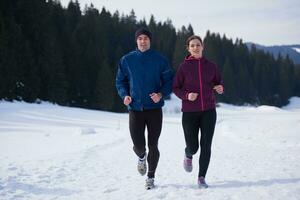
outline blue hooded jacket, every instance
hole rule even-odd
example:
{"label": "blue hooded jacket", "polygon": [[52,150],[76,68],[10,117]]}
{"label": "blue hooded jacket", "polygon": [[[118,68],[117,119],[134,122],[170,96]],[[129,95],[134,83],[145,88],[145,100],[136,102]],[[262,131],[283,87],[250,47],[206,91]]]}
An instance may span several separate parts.
{"label": "blue hooded jacket", "polygon": [[131,96],[132,100],[128,107],[129,110],[141,111],[146,110],[160,108],[165,104],[163,98],[157,103],[153,102],[150,96],[151,93],[161,93],[163,97],[168,96],[172,91],[173,72],[166,58],[157,52],[151,49],[144,52],[137,50],[131,52],[121,58],[119,63],[118,70],[116,78],[116,86],[119,95],[123,100],[125,96]]}

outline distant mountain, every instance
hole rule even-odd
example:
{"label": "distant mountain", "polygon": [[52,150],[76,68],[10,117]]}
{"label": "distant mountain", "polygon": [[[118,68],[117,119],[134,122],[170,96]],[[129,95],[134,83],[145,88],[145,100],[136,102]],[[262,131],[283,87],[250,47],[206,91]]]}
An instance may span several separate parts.
{"label": "distant mountain", "polygon": [[300,64],[300,45],[287,45],[269,46],[265,46],[253,43],[246,43],[247,47],[248,45],[249,50],[253,44],[254,46],[255,44],[256,48],[261,49],[272,54],[277,58],[279,52],[284,58],[287,54],[291,60],[296,64]]}

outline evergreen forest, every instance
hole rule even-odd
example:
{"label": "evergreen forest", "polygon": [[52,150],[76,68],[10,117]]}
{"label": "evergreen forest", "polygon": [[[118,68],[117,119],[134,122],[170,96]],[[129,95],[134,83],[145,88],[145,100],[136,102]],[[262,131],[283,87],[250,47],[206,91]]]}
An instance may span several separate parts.
{"label": "evergreen forest", "polygon": [[[0,0],[0,99],[8,101],[16,100],[28,102],[36,102],[47,101],[61,105],[117,112],[126,112],[126,108],[117,94],[115,86],[115,79],[118,63],[121,57],[136,48],[134,37],[135,30],[140,27],[147,27],[153,34],[151,47],[165,55],[168,59],[175,72],[187,53],[185,45],[185,40],[194,33],[192,24],[184,25],[180,28],[175,28],[170,18],[163,21],[157,21],[153,15],[148,21],[144,19],[138,21],[133,9],[129,14],[122,14],[118,11],[111,13],[103,7],[100,11],[92,5],[86,5],[82,8],[78,1],[70,1],[67,7],[63,7],[58,0]],[[218,101],[238,105],[244,104],[282,106],[287,104],[290,97],[295,96],[300,96],[300,66],[294,64],[288,56],[274,56],[257,49],[253,46],[249,48],[239,39],[232,40],[223,35],[207,30],[206,35],[202,36],[205,46],[204,55],[217,64],[224,79],[225,91],[224,95],[218,95]]]}

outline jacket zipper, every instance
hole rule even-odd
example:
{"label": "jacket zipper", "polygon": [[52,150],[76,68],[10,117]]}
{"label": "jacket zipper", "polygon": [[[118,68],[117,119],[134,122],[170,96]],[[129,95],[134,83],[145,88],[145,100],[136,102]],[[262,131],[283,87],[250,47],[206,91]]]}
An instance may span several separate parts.
{"label": "jacket zipper", "polygon": [[200,60],[199,58],[198,65],[199,78],[200,86],[200,94],[201,106],[201,110],[204,110],[203,99],[203,95],[202,88],[203,90],[202,86],[202,82],[201,71],[201,67]]}

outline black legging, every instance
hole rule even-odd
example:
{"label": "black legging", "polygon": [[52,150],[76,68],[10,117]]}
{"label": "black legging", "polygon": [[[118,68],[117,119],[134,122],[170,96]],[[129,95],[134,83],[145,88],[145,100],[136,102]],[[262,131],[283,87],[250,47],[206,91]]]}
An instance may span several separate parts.
{"label": "black legging", "polygon": [[199,132],[199,128],[201,131],[200,147],[201,149],[199,161],[199,170],[198,177],[202,176],[205,177],[209,165],[211,154],[211,147],[214,131],[216,120],[216,110],[214,109],[201,112],[183,112],[182,119],[182,124],[184,132],[185,139],[186,145],[185,151],[186,155],[190,158],[198,151],[199,145],[199,137],[198,139]]}
{"label": "black legging", "polygon": [[143,158],[145,154],[146,150],[145,145],[146,147],[145,136],[145,127],[147,127],[148,135],[148,147],[149,151],[147,159],[149,168],[147,174],[149,178],[154,178],[160,154],[158,148],[158,140],[161,132],[162,126],[162,109],[152,109],[154,110],[136,111],[129,111],[129,124],[130,132],[133,143],[133,149],[138,157]]}

